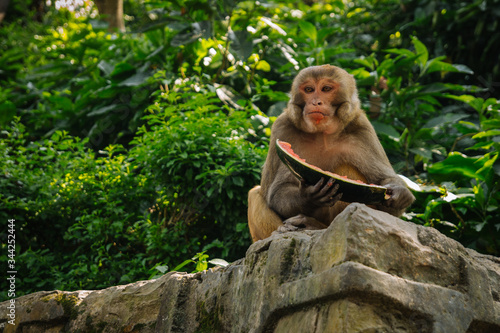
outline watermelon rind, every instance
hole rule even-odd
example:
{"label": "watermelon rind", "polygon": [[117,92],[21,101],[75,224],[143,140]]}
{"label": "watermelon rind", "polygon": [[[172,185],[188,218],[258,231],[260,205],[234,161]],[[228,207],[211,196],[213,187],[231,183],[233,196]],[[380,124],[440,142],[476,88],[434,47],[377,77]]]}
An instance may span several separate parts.
{"label": "watermelon rind", "polygon": [[381,186],[376,185],[362,184],[355,181],[336,176],[311,168],[311,165],[306,162],[300,160],[281,147],[280,142],[284,142],[277,139],[276,142],[276,148],[278,156],[281,160],[299,180],[304,180],[307,184],[312,185],[316,184],[321,178],[325,178],[325,182],[332,178],[335,180],[335,184],[339,184],[339,188],[337,193],[343,193],[341,201],[348,202],[356,202],[368,204],[376,204],[381,203],[386,200],[386,188]]}

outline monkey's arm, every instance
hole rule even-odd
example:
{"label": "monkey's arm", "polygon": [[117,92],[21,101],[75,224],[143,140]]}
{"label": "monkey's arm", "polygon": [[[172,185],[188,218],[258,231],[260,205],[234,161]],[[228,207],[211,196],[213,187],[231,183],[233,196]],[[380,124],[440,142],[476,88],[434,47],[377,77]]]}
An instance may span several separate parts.
{"label": "monkey's arm", "polygon": [[378,139],[374,130],[369,129],[360,137],[365,137],[360,142],[365,142],[356,151],[362,152],[357,157],[361,173],[366,176],[368,182],[381,185],[387,188],[387,192],[391,197],[382,204],[377,205],[377,209],[387,212],[395,216],[400,216],[404,211],[416,199],[407,187],[404,181],[396,174],[387,157],[383,148]]}
{"label": "monkey's arm", "polygon": [[411,205],[415,199],[415,198],[404,182],[393,170],[392,166],[380,165],[379,178],[375,183],[383,186],[387,188],[387,193],[391,197],[382,203],[377,205],[376,208],[398,217],[402,215],[407,207]]}

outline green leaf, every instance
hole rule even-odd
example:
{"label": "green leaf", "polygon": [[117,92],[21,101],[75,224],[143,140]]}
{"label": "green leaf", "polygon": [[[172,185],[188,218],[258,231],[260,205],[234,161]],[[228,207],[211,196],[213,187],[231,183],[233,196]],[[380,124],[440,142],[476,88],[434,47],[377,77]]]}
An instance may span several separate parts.
{"label": "green leaf", "polygon": [[422,147],[418,147],[420,148],[410,148],[409,150],[415,154],[420,156],[429,160],[432,159],[432,150]]}
{"label": "green leaf", "polygon": [[61,96],[52,96],[48,98],[51,102],[55,104],[54,107],[60,109],[64,111],[72,111],[73,109],[73,103],[71,99],[67,97]]}
{"label": "green leaf", "polygon": [[384,52],[389,53],[390,53],[407,56],[408,57],[415,57],[415,53],[407,49],[398,49],[392,48],[394,49],[385,49]]}
{"label": "green leaf", "polygon": [[307,21],[299,21],[299,26],[306,36],[310,38],[315,44],[317,40],[317,30],[315,26],[311,23]]}
{"label": "green leaf", "polygon": [[499,129],[500,127],[500,119],[487,119],[489,120],[485,120],[481,121],[481,127],[485,129],[486,130],[495,129]]}
{"label": "green leaf", "polygon": [[241,177],[234,177],[232,178],[233,184],[234,184],[238,186],[244,186],[244,179]]}
{"label": "green leaf", "polygon": [[269,63],[268,62],[264,60],[260,60],[257,65],[256,68],[257,70],[261,70],[266,72],[270,72],[271,71],[271,67]]}
{"label": "green leaf", "polygon": [[480,131],[480,129],[478,125],[468,121],[460,121],[456,124],[454,124],[454,127],[458,129],[460,133],[465,134],[476,133]]}
{"label": "green leaf", "polygon": [[5,124],[11,121],[16,114],[16,107],[13,102],[8,101],[4,101],[4,102],[0,104],[0,124]]}
{"label": "green leaf", "polygon": [[454,64],[452,65],[457,71],[457,72],[461,73],[470,74],[470,75],[474,74],[474,71],[473,71],[468,67],[466,65],[458,64]]}
{"label": "green leaf", "polygon": [[196,265],[196,271],[199,272],[206,270],[208,267],[208,263],[205,261],[198,261]]}
{"label": "green leaf", "polygon": [[472,137],[474,139],[481,138],[485,137],[498,136],[500,135],[500,130],[490,130],[486,131],[480,132]]}
{"label": "green leaf", "polygon": [[374,127],[377,133],[384,134],[395,140],[399,140],[400,134],[393,126],[375,121],[373,121],[372,124]]}
{"label": "green leaf", "polygon": [[454,72],[457,70],[454,68],[452,64],[440,61],[446,57],[438,57],[429,61],[425,69],[425,73],[428,74],[430,73],[439,71],[444,72]]}
{"label": "green leaf", "polygon": [[451,64],[446,62],[440,61],[445,58],[444,55],[443,57],[439,57],[435,58],[430,61],[429,62],[426,69],[426,73],[430,73],[438,71],[443,72],[455,72],[467,74],[473,74],[473,71],[471,69],[464,65]]}
{"label": "green leaf", "polygon": [[123,74],[127,74],[131,72],[135,71],[135,67],[130,64],[125,62],[121,62],[116,65],[110,75],[111,77],[115,77]]}
{"label": "green leaf", "polygon": [[105,114],[119,107],[119,105],[114,104],[112,105],[101,107],[87,114],[88,117]]}
{"label": "green leaf", "polygon": [[194,262],[193,260],[189,259],[188,259],[184,261],[180,264],[175,267],[172,271],[178,271],[185,266],[190,263]]}
{"label": "green leaf", "polygon": [[465,118],[469,117],[468,115],[464,114],[455,114],[449,113],[447,114],[435,117],[426,122],[422,127],[427,128],[431,128],[441,126],[450,123],[455,123]]}
{"label": "green leaf", "polygon": [[99,62],[97,66],[98,66],[98,68],[102,70],[106,76],[110,75],[113,71],[114,67],[113,65],[106,61],[103,60]]}
{"label": "green leaf", "polygon": [[484,227],[485,225],[486,227],[487,222],[485,221],[480,223],[479,223],[474,226],[475,230],[478,232],[480,232]]}
{"label": "green leaf", "polygon": [[412,41],[415,48],[416,52],[418,55],[417,62],[419,65],[422,71],[423,71],[426,66],[428,59],[428,51],[426,46],[415,37],[412,37]]}
{"label": "green leaf", "polygon": [[450,94],[444,94],[441,96],[463,102],[467,104],[473,108],[478,112],[482,112],[484,100],[481,98],[477,98],[473,96],[469,95],[462,95],[458,96]]}
{"label": "green leaf", "polygon": [[319,30],[317,34],[317,39],[319,42],[323,42],[325,39],[331,35],[336,32],[341,33],[343,31],[341,27],[330,27],[328,28],[324,28]]}
{"label": "green leaf", "polygon": [[157,266],[154,268],[160,272],[160,273],[165,274],[168,270],[168,266],[166,265],[160,265],[162,266]]}
{"label": "green leaf", "polygon": [[246,30],[238,31],[229,30],[228,35],[231,42],[230,46],[232,50],[234,50],[233,54],[236,54],[240,59],[245,61],[252,55],[253,49],[253,42],[249,38],[249,34]]}
{"label": "green leaf", "polygon": [[210,259],[209,263],[215,265],[219,266],[224,267],[228,266],[229,264],[228,262],[222,259],[216,258],[215,258],[211,260]]}
{"label": "green leaf", "polygon": [[150,76],[149,74],[141,72],[133,75],[127,79],[119,83],[120,86],[138,86],[144,84],[146,81]]}
{"label": "green leaf", "polygon": [[485,163],[477,163],[479,159],[470,157],[457,152],[453,152],[443,161],[431,165],[428,170],[430,175],[439,180],[463,180],[465,178],[471,179],[482,178],[477,172]]}

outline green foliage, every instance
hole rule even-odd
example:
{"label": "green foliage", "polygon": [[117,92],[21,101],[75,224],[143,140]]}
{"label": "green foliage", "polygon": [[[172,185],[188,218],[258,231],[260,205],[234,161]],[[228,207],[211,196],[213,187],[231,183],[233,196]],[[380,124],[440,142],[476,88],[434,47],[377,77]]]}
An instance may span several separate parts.
{"label": "green foliage", "polygon": [[[95,30],[90,23],[82,20],[72,20],[57,28],[29,25],[36,32],[32,35],[20,33],[12,34],[17,28],[15,24],[5,27],[0,35],[7,37],[0,45],[6,52],[0,54],[0,63],[3,69],[0,73],[0,82],[10,83],[17,76],[16,89],[9,88],[9,83],[0,88],[0,109],[9,110],[0,120],[4,125],[15,115],[11,110],[16,107],[24,123],[30,127],[30,134],[37,138],[48,137],[56,130],[67,130],[71,135],[90,138],[88,144],[96,149],[101,149],[112,143],[128,143],[133,136],[142,116],[142,111],[151,103],[150,96],[154,89],[152,80],[153,62],[158,60],[163,49],[157,36],[153,33],[144,35],[142,39],[134,38],[128,35],[116,35],[112,38],[103,31]],[[19,61],[24,58],[24,67]]]}
{"label": "green foliage", "polygon": [[[0,31],[0,219],[16,219],[16,266],[25,270],[16,287],[20,294],[41,290],[100,288],[158,276],[173,268],[194,271],[225,263],[212,257],[234,260],[242,256],[250,242],[246,220],[246,199],[248,190],[259,182],[261,167],[265,159],[272,120],[284,110],[292,77],[305,66],[329,63],[342,66],[356,76],[362,101],[396,170],[418,183],[417,201],[404,217],[411,221],[435,227],[464,244],[489,254],[500,254],[499,193],[499,101],[494,98],[498,75],[498,52],[494,52],[498,1],[455,3],[448,1],[338,1],[186,1],[126,2],[128,33],[108,34],[97,19],[75,18],[71,12],[46,8],[44,17],[20,16],[20,12],[3,22]],[[468,85],[472,77],[487,89]],[[7,251],[3,244],[0,258],[6,259]]]}
{"label": "green foliage", "polygon": [[[427,45],[435,56],[445,55],[453,62],[468,64],[474,71],[475,81],[470,80],[470,76],[465,78],[470,82],[485,84],[491,86],[500,80],[500,66],[498,60],[498,43],[500,39],[500,33],[497,27],[500,22],[500,0],[494,0],[481,1],[475,0],[469,0],[458,2],[451,0],[405,0],[400,7],[396,8],[391,18],[397,31],[401,32],[401,46],[408,46],[408,37],[415,35]],[[462,78],[462,82],[467,81]],[[499,96],[497,91],[495,96]]]}
{"label": "green foliage", "polygon": [[[387,54],[380,63],[374,54],[354,61],[364,67],[354,71],[361,87],[365,85],[374,92],[378,92],[381,100],[376,103],[373,99],[369,99],[367,106],[370,110],[372,119],[377,132],[386,136],[386,147],[399,154],[392,158],[400,161],[396,169],[412,174],[419,163],[427,164],[434,159],[433,155],[442,156],[446,154],[446,147],[451,146],[453,138],[449,132],[450,124],[468,117],[467,113],[463,106],[451,105],[443,106],[447,101],[443,101],[443,97],[456,96],[448,92],[467,91],[466,87],[460,85],[440,82],[436,82],[436,78],[443,77],[450,73],[470,73],[470,69],[463,65],[454,65],[442,61],[444,57],[429,59],[428,49],[416,38],[412,38],[414,50],[399,48],[394,48],[383,51]],[[429,145],[431,138],[435,144]]]}
{"label": "green foliage", "polygon": [[[56,131],[50,138],[39,142],[26,144],[26,134],[24,126],[15,121],[9,131],[3,131],[1,150],[3,164],[0,185],[1,219],[16,219],[17,265],[33,272],[18,283],[19,290],[33,290],[59,287],[69,289],[74,289],[86,286],[97,288],[116,283],[130,282],[132,278],[136,279],[139,272],[133,270],[145,269],[140,247],[133,248],[138,239],[132,228],[146,205],[152,192],[144,187],[144,177],[131,174],[131,167],[124,155],[112,156],[113,147],[108,148],[108,156],[98,157],[83,146],[88,141],[68,136],[65,132]],[[130,266],[124,271],[120,260],[129,260]]]}
{"label": "green foliage", "polygon": [[142,134],[131,143],[138,145],[131,151],[142,171],[148,175],[150,179],[164,185],[157,201],[158,217],[166,226],[181,222],[190,226],[195,232],[192,236],[214,240],[211,246],[223,247],[220,256],[236,259],[248,244],[246,220],[246,199],[248,190],[259,182],[265,150],[254,145],[248,139],[255,136],[249,115],[257,113],[251,110],[239,111],[230,108],[223,104],[217,96],[215,87],[203,87],[188,81],[179,86],[175,86],[173,91],[165,92],[160,95],[156,104],[149,109],[152,114],[146,117],[149,126],[143,126],[138,133]]}
{"label": "green foliage", "polygon": [[[466,121],[456,122],[454,126],[461,135],[456,138],[456,144],[453,145],[447,158],[430,166],[429,171],[430,178],[440,182],[456,191],[457,195],[431,200],[423,216],[431,225],[442,224],[441,219],[447,218],[453,213],[455,222],[452,226],[451,233],[466,245],[488,253],[498,254],[500,250],[500,245],[498,241],[500,234],[500,216],[498,207],[500,203],[500,195],[498,191],[500,187],[500,163],[498,159],[500,148],[497,138],[500,133],[500,104],[494,99],[477,98],[469,95],[454,96],[452,98],[465,101],[479,113],[479,124]],[[453,152],[454,148],[459,146],[461,140],[469,141],[465,151],[469,156],[459,152]],[[443,223],[449,227],[449,223]]]}
{"label": "green foliage", "polygon": [[184,268],[184,266],[188,265],[189,264],[196,264],[195,269],[192,273],[203,271],[207,269],[209,263],[214,265],[217,266],[224,267],[228,265],[228,264],[225,260],[221,259],[216,259],[208,260],[209,256],[205,254],[205,251],[198,253],[191,259],[186,260],[174,268],[173,271],[178,271]]}

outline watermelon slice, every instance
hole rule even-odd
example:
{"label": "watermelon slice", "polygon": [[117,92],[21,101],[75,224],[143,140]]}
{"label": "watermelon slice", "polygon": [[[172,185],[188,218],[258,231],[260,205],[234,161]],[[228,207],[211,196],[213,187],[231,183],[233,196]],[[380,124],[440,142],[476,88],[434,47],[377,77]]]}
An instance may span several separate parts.
{"label": "watermelon slice", "polygon": [[314,185],[323,177],[326,181],[330,178],[335,179],[335,184],[339,184],[339,188],[338,193],[343,193],[341,200],[345,202],[358,202],[368,204],[377,204],[387,200],[390,196],[386,194],[386,188],[382,186],[364,183],[358,180],[353,180],[346,177],[331,172],[325,171],[315,166],[308,163],[293,152],[290,144],[278,139],[276,142],[277,153],[281,160],[299,180],[305,180],[307,184]]}

